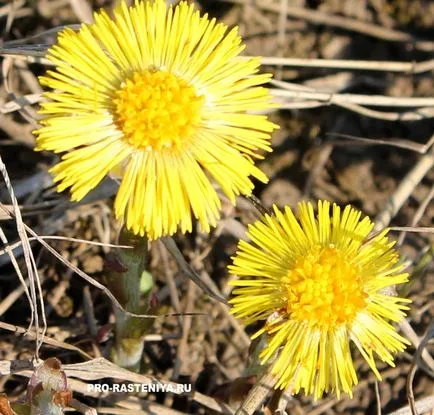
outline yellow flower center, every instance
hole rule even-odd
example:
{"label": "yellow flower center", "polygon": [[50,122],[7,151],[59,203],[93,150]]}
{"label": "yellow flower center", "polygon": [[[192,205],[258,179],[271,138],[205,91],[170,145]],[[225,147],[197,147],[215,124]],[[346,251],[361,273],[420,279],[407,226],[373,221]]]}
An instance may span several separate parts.
{"label": "yellow flower center", "polygon": [[146,70],[142,72],[135,72],[132,77],[125,82],[121,89],[117,91],[114,101],[115,109],[115,122],[123,132],[127,141],[136,148],[158,151],[167,148],[174,148],[179,149],[196,130],[201,120],[201,112],[204,102],[204,98],[197,95],[195,89],[183,80],[170,72],[155,70]]}
{"label": "yellow flower center", "polygon": [[297,258],[294,266],[283,280],[287,295],[287,311],[291,319],[308,322],[309,326],[317,326],[323,328],[333,328],[339,325],[351,322],[359,311],[365,307],[367,295],[363,290],[358,274],[358,268],[354,265],[340,252],[334,246],[328,247],[317,247],[306,255],[302,255]]}

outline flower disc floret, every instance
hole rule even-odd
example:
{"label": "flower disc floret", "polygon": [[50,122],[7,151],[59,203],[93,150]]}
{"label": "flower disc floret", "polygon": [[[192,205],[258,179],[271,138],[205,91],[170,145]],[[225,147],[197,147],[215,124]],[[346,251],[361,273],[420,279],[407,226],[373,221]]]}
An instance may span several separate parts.
{"label": "flower disc floret", "polygon": [[351,324],[358,312],[366,306],[366,299],[368,295],[363,291],[363,284],[359,276],[359,268],[355,265],[332,245],[325,247],[313,246],[311,251],[297,258],[286,276],[282,278],[282,283],[286,290],[287,301],[286,312],[290,318],[302,322],[306,321],[310,326],[328,330],[343,324]]}
{"label": "flower disc floret", "polygon": [[357,376],[354,368],[350,343],[361,353],[377,377],[381,379],[374,356],[393,366],[393,355],[404,349],[409,342],[398,334],[390,322],[398,322],[404,318],[409,300],[391,295],[391,288],[408,280],[408,275],[402,272],[403,266],[398,261],[399,257],[387,235],[387,229],[369,238],[374,224],[366,217],[361,220],[361,213],[348,205],[343,211],[335,204],[330,212],[330,202],[319,201],[317,216],[310,202],[298,204],[299,218],[288,208],[283,212],[274,206],[274,216],[267,215],[250,226],[247,235],[252,242],[241,241],[229,272],[240,277],[230,283],[235,287],[230,302],[233,314],[249,324],[263,319],[265,325],[252,337],[264,336],[267,345],[260,352],[261,363],[269,365],[276,378],[276,388],[291,389],[294,394],[302,390],[318,399],[326,392],[352,394],[352,388],[357,382]]}
{"label": "flower disc floret", "polygon": [[140,73],[134,73],[131,79],[127,80],[115,94],[115,121],[119,128],[125,134],[125,140],[137,149],[155,151],[175,147],[178,151],[187,148],[186,142],[196,131],[200,124],[201,118],[201,112],[204,102],[204,97],[198,96],[194,88],[178,77],[170,72],[158,70],[146,70]]}

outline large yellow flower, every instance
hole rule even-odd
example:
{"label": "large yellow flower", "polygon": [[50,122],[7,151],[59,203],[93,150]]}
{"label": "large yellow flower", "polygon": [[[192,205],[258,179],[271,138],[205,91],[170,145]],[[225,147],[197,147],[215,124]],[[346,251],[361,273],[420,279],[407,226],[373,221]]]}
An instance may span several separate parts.
{"label": "large yellow flower", "polygon": [[66,153],[52,170],[60,192],[70,186],[73,200],[80,200],[109,173],[122,179],[115,203],[115,211],[118,218],[125,218],[126,226],[138,235],[146,234],[152,239],[175,232],[179,228],[184,232],[192,230],[192,216],[196,217],[205,231],[215,225],[220,213],[220,201],[210,179],[214,180],[232,201],[240,194],[250,194],[253,187],[251,176],[266,183],[267,178],[253,163],[253,158],[260,158],[258,150],[270,151],[270,133],[277,127],[264,116],[247,112],[267,109],[271,106],[268,90],[259,86],[269,81],[269,74],[258,75],[259,60],[238,57],[244,47],[235,28],[227,33],[227,27],[201,14],[183,0],[177,7],[167,7],[164,0],[138,2],[130,8],[123,3],[111,19],[104,11],[95,13],[95,24],[83,25],[78,32],[68,29],[60,34],[56,45],[49,49],[48,58],[57,68],[41,78],[41,83],[55,90],[44,94],[48,101],[42,104],[43,125],[37,132],[37,149]]}
{"label": "large yellow flower", "polygon": [[361,213],[348,205],[343,211],[334,204],[330,217],[330,202],[319,201],[317,218],[311,203],[299,203],[299,221],[288,207],[283,213],[274,207],[275,216],[267,215],[249,227],[248,234],[252,242],[241,241],[230,272],[243,278],[231,282],[236,288],[230,301],[233,314],[249,323],[265,319],[265,326],[253,336],[266,335],[267,345],[260,354],[262,364],[271,362],[271,370],[277,379],[276,388],[291,388],[295,394],[301,390],[320,398],[324,391],[352,393],[352,388],[357,382],[350,349],[350,341],[354,343],[377,377],[381,379],[374,360],[374,353],[383,361],[393,366],[393,354],[404,349],[407,342],[388,321],[396,322],[404,318],[408,300],[391,295],[391,286],[407,282],[408,275],[401,272],[403,267],[398,262],[398,256],[387,236],[387,229],[369,239],[374,224],[366,217],[361,220]]}

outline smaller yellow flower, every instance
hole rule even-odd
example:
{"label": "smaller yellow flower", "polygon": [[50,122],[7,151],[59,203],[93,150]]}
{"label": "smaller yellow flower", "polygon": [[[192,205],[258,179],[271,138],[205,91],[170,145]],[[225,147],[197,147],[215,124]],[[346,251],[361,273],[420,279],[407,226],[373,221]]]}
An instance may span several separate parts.
{"label": "smaller yellow flower", "polygon": [[389,321],[398,322],[404,318],[409,300],[391,295],[389,287],[406,282],[409,274],[402,273],[403,265],[398,263],[399,255],[387,237],[388,229],[369,239],[373,224],[368,217],[361,219],[361,213],[348,205],[343,211],[334,203],[330,216],[330,202],[319,200],[317,218],[312,204],[303,202],[298,204],[299,220],[287,206],[283,212],[274,206],[275,216],[265,215],[262,219],[249,226],[248,235],[252,242],[240,241],[233,266],[228,267],[231,273],[243,277],[230,283],[237,287],[233,292],[231,312],[248,324],[265,319],[265,325],[253,337],[266,335],[267,345],[260,354],[261,364],[272,363],[271,371],[277,378],[276,388],[284,389],[291,388],[294,394],[302,390],[318,399],[326,392],[347,393],[351,396],[353,387],[357,381],[350,348],[350,341],[355,345],[377,377],[381,380],[373,354],[394,367],[393,354],[404,350],[408,341],[397,333]]}

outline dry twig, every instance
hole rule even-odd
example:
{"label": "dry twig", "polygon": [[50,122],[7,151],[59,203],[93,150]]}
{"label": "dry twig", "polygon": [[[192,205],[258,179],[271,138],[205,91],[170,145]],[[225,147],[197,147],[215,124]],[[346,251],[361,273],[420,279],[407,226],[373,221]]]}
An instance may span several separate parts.
{"label": "dry twig", "polygon": [[312,59],[292,58],[270,57],[261,57],[261,64],[264,65],[283,66],[306,67],[311,68],[353,70],[389,72],[406,73],[417,74],[434,70],[434,59],[420,62],[408,62],[386,61],[351,60],[333,59]]}

